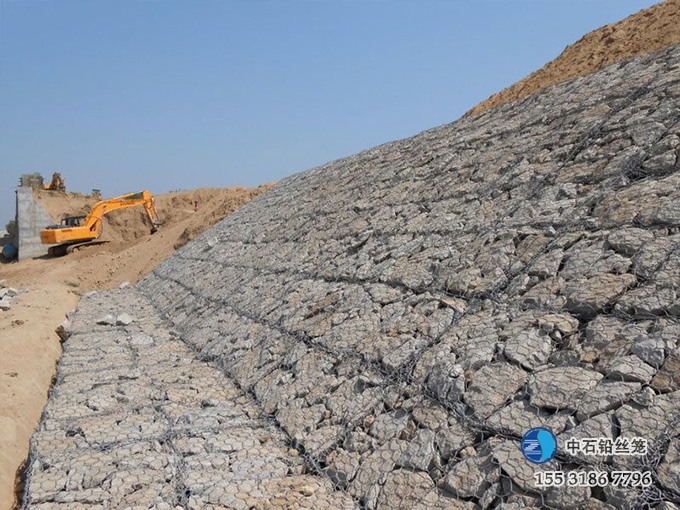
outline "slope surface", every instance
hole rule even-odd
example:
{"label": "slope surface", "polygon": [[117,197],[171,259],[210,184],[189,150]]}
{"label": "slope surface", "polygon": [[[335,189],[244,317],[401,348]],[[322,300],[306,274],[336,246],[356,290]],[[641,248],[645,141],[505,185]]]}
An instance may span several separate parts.
{"label": "slope surface", "polygon": [[[219,367],[226,381],[211,380],[210,387],[237,388],[249,396],[259,418],[273,420],[283,435],[276,438],[300,453],[306,474],[317,475],[363,508],[641,508],[679,499],[680,410],[680,300],[680,173],[677,162],[680,143],[680,45],[561,84],[520,101],[290,177],[207,231],[160,264],[130,292],[144,297],[156,312],[136,304],[148,342],[160,346],[171,333],[190,348],[172,362]],[[181,436],[162,415],[183,394],[172,381],[142,409],[135,401],[116,400],[132,376],[113,373],[130,365],[130,354],[95,356],[91,346],[102,340],[112,349],[126,349],[136,330],[118,342],[92,323],[92,308],[87,301],[75,320],[77,335],[90,334],[63,357],[52,405],[34,438],[27,501],[53,508],[66,499],[124,506],[136,489],[140,504],[153,504],[155,497],[190,508],[247,508],[247,504],[221,499],[225,491],[240,490],[238,499],[273,496],[256,483],[234,482],[238,449],[228,451],[230,467],[217,468],[207,460],[223,447],[204,436],[174,451],[179,464],[166,464],[171,475],[182,480],[182,501],[158,485],[151,496],[135,485],[137,479],[158,479],[158,468],[140,461],[124,495],[114,483],[124,470],[105,453],[124,446],[127,433],[148,444]],[[537,488],[534,473],[546,469],[575,473],[594,467],[602,471],[652,470],[651,487]],[[518,448],[523,432],[542,424],[558,436],[558,457],[543,466],[530,465]],[[115,421],[100,404],[85,406],[86,392],[74,391],[83,362],[96,357],[111,375],[97,395],[114,406]],[[566,451],[567,440],[594,437],[648,445],[647,456]],[[104,481],[102,493],[90,493],[86,482],[68,475],[92,448],[106,452],[92,461]],[[203,415],[204,407],[194,400],[185,410],[187,423]],[[197,379],[188,390],[209,393]],[[73,394],[73,408],[55,404]],[[172,333],[160,328],[159,316],[172,325]],[[186,467],[205,459],[205,470]],[[123,305],[112,296],[116,314]],[[59,462],[38,462],[45,455]],[[160,372],[176,379],[170,368]]]}
{"label": "slope surface", "polygon": [[643,10],[617,23],[605,26],[589,33],[577,42],[569,46],[555,59],[523,79],[500,92],[493,95],[469,111],[466,115],[473,115],[498,105],[533,94],[542,89],[574,77],[581,76],[594,72],[606,66],[643,54],[653,52],[680,42],[680,0],[667,0],[648,9]]}

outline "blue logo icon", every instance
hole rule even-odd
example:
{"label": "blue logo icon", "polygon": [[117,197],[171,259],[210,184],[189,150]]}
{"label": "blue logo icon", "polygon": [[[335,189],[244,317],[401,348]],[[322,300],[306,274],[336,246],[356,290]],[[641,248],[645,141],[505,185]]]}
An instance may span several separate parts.
{"label": "blue logo icon", "polygon": [[529,462],[536,464],[543,464],[548,462],[554,458],[557,451],[557,439],[551,430],[544,427],[535,427],[528,430],[523,436],[520,444],[522,453]]}

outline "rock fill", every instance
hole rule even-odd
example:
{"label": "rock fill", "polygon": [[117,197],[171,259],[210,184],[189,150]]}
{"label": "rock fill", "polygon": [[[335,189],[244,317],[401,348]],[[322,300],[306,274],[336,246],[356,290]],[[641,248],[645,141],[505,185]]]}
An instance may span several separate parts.
{"label": "rock fill", "polygon": [[[193,508],[559,508],[645,508],[679,501],[680,399],[680,162],[680,45],[555,86],[528,98],[289,177],[176,252],[134,288],[85,297],[73,319],[55,387],[41,425],[33,438],[25,501],[31,508],[76,508],[75,503]],[[583,471],[653,470],[652,487],[537,488],[534,475],[539,470]],[[563,448],[568,438],[647,438],[647,456],[574,456]],[[527,463],[518,444],[527,428],[548,426],[558,438],[557,458],[541,467]],[[131,324],[95,324],[103,315],[135,317]]]}

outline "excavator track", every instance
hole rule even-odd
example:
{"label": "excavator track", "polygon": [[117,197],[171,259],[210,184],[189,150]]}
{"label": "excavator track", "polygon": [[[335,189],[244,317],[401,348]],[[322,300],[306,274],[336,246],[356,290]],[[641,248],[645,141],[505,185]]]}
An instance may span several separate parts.
{"label": "excavator track", "polygon": [[48,249],[48,255],[55,257],[59,257],[64,256],[78,250],[82,248],[103,244],[109,242],[104,240],[93,240],[91,241],[86,241],[78,243],[70,243],[53,246]]}

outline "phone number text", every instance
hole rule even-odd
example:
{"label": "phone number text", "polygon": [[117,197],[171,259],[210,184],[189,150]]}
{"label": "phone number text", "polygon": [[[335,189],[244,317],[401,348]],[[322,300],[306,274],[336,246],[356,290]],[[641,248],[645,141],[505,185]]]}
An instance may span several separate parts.
{"label": "phone number text", "polygon": [[558,487],[562,486],[573,487],[602,487],[606,486],[629,487],[647,487],[651,485],[653,480],[651,471],[613,471],[609,472],[592,470],[590,471],[541,471],[534,473],[535,487]]}

